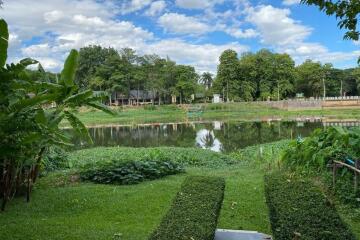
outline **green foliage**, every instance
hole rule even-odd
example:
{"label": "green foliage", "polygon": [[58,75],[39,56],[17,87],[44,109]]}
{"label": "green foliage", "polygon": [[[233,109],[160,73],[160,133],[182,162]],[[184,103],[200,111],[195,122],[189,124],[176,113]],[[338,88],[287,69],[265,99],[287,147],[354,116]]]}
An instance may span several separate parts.
{"label": "green foliage", "polygon": [[7,52],[9,36],[8,28],[6,23],[5,20],[1,19],[0,20],[0,67],[4,66],[6,62],[7,56]]}
{"label": "green foliage", "polygon": [[318,187],[314,186],[312,182],[308,180],[300,179],[291,175],[276,172],[265,177],[265,190],[266,198],[270,213],[270,218],[273,236],[275,240],[305,239],[309,240],[316,239],[349,240],[355,240],[356,238],[351,232],[348,227],[341,219],[337,212],[335,207],[323,194]]}
{"label": "green foliage", "polygon": [[105,161],[121,161],[125,162],[130,161],[171,161],[186,166],[191,166],[195,167],[202,166],[211,168],[215,168],[223,166],[230,165],[236,162],[224,154],[214,152],[209,150],[205,150],[197,148],[186,148],[168,147],[146,148],[113,147],[98,147],[95,148],[80,150],[70,153],[69,162],[70,167],[75,168],[80,168],[88,164],[96,165],[97,163]]}
{"label": "green foliage", "polygon": [[223,178],[193,176],[191,177],[187,177],[182,185],[181,189],[175,198],[170,209],[163,219],[159,226],[148,239],[150,240],[170,240],[191,239],[212,240],[214,239],[217,222],[224,196],[225,182]]}
{"label": "green foliage", "polygon": [[319,129],[315,130],[312,135],[302,140],[293,141],[285,152],[282,159],[286,165],[296,168],[301,168],[309,170],[322,171],[331,160],[345,161],[346,158],[359,159],[360,155],[360,132],[358,128],[346,129],[339,127],[330,127],[323,130]]}
{"label": "green foliage", "polygon": [[[38,64],[38,61],[28,58],[22,60],[16,64],[0,65],[0,110],[0,150],[2,154],[0,158],[0,191],[3,202],[1,209],[4,210],[6,204],[18,189],[26,186],[27,192],[27,201],[30,201],[30,193],[33,184],[37,179],[44,154],[49,147],[71,145],[69,137],[58,127],[63,118],[68,120],[79,134],[88,136],[88,132],[80,120],[72,113],[78,106],[95,106],[98,100],[102,99],[103,95],[95,94],[91,91],[80,92],[74,81],[74,76],[77,64],[77,51],[73,49],[65,62],[59,83],[50,83],[41,65],[38,66],[38,70],[42,75],[42,79],[30,77],[26,68],[31,65]],[[1,41],[6,40],[8,35],[6,23],[1,19],[0,26]],[[0,44],[0,63],[6,59],[7,44]]]}
{"label": "green foliage", "polygon": [[360,11],[360,2],[356,0],[340,0],[336,1],[328,0],[301,0],[302,3],[310,5],[314,5],[318,6],[320,10],[326,12],[327,15],[335,15],[338,20],[338,26],[342,29],[348,30],[343,37],[346,39],[355,40],[359,40],[360,33],[357,29],[358,25],[358,15]]}
{"label": "green foliage", "polygon": [[157,109],[156,106],[152,105],[144,105],[144,110],[153,111]]}
{"label": "green foliage", "polygon": [[78,52],[75,50],[71,50],[71,51],[68,57],[65,62],[64,67],[61,73],[61,77],[60,81],[64,83],[64,85],[68,87],[71,87],[76,83],[74,82],[75,78],[75,73],[77,68],[78,60]]}
{"label": "green foliage", "polygon": [[54,171],[68,168],[68,152],[62,148],[61,148],[54,146],[53,147],[49,147],[45,153],[41,165],[42,163],[42,170],[46,172],[47,173],[52,172]]}
{"label": "green foliage", "polygon": [[256,145],[247,147],[238,151],[229,154],[231,158],[235,159],[239,161],[257,165],[260,164],[273,164],[278,162],[281,158],[282,152],[287,149],[289,144],[292,140],[280,140],[280,141],[263,144]]}
{"label": "green foliage", "polygon": [[110,161],[98,162],[94,165],[90,163],[84,166],[80,170],[80,177],[84,180],[88,180],[96,183],[111,184],[109,183],[123,185],[140,183],[140,182],[148,180],[152,180],[175,174],[184,172],[184,170],[179,164],[169,161],[131,161],[125,162],[121,160],[117,161]]}

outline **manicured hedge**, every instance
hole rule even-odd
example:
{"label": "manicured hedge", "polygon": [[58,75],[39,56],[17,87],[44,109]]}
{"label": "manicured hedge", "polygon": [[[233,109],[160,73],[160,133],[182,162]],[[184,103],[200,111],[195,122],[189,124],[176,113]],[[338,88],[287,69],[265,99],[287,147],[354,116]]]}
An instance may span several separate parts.
{"label": "manicured hedge", "polygon": [[316,185],[315,187],[311,181],[299,179],[295,177],[291,177],[284,173],[273,173],[265,177],[266,190],[266,197],[270,212],[270,218],[273,235],[275,240],[303,239],[307,240],[354,240],[356,239],[347,226],[341,219],[333,205],[320,190]]}
{"label": "manicured hedge", "polygon": [[162,177],[179,173],[184,172],[184,170],[182,166],[176,163],[169,161],[130,161],[126,162],[120,161],[108,161],[104,162],[90,163],[82,167],[80,171],[80,175],[81,179],[93,181],[93,182],[106,184],[112,183],[125,185],[126,184],[135,184],[146,180],[150,180],[157,179]]}
{"label": "manicured hedge", "polygon": [[213,240],[222,203],[224,194],[225,182],[223,178],[211,177],[191,176],[186,178],[181,188],[174,200],[170,209],[163,219],[159,226],[150,237],[149,240],[183,240],[187,239],[206,240]]}

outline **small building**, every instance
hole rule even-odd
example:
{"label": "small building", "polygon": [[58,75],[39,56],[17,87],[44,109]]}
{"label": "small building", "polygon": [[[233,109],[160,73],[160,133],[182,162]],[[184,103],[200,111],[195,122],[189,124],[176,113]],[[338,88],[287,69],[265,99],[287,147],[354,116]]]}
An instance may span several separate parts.
{"label": "small building", "polygon": [[116,91],[112,93],[111,98],[111,105],[135,105],[142,104],[140,105],[146,104],[150,104],[157,100],[157,95],[152,92],[153,91],[135,90],[130,90],[129,94],[127,95],[124,94]]}
{"label": "small building", "polygon": [[214,94],[213,97],[213,103],[221,103],[222,101],[222,97],[221,99],[220,94]]}

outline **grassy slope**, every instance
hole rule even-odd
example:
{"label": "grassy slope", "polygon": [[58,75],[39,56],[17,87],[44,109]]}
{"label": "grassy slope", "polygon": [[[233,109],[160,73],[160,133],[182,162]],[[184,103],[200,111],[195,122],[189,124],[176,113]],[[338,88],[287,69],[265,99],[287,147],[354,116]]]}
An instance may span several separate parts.
{"label": "grassy slope", "polygon": [[[229,104],[210,104],[206,105],[204,112],[201,118],[189,119],[187,117],[186,111],[176,106],[157,106],[155,110],[146,110],[142,107],[136,108],[126,108],[122,111],[118,111],[118,116],[113,116],[97,111],[81,111],[78,115],[83,122],[88,126],[106,124],[130,124],[147,123],[170,122],[181,122],[191,120],[233,120],[240,121],[259,120],[271,118],[294,119],[298,117],[321,117],[339,119],[360,119],[360,109],[342,109],[320,110],[311,110],[289,111],[282,110],[271,108],[253,103],[231,103]],[[62,126],[68,126],[65,121]]]}
{"label": "grassy slope", "polygon": [[52,240],[61,239],[111,239],[117,232],[122,234],[122,240],[145,240],[161,220],[186,175],[205,175],[225,177],[226,181],[225,197],[219,224],[219,228],[245,229],[262,231],[269,233],[269,224],[263,190],[263,172],[257,168],[242,166],[234,167],[216,170],[204,169],[190,169],[187,174],[167,177],[163,179],[130,186],[121,186],[86,184],[74,184],[53,188],[49,186],[59,182],[58,176],[42,178],[32,196],[32,201],[28,204],[19,198],[9,204],[7,211],[0,218],[0,231],[4,239],[49,239],[50,235]]}

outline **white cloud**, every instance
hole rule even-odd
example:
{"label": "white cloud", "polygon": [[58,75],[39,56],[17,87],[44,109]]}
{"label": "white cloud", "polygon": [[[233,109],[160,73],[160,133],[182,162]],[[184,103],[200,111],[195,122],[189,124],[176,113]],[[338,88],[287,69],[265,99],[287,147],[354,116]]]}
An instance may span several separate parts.
{"label": "white cloud", "polygon": [[248,46],[241,45],[238,43],[231,43],[219,45],[211,44],[196,44],[188,43],[180,39],[170,39],[168,40],[163,40],[159,42],[149,45],[149,49],[146,50],[151,53],[155,52],[159,54],[164,57],[168,56],[172,59],[179,63],[184,64],[190,64],[195,66],[196,70],[200,72],[209,71],[215,73],[218,62],[218,59],[222,52],[227,49],[232,49],[236,51],[240,54],[249,50]]}
{"label": "white cloud", "polygon": [[49,44],[45,43],[43,44],[31,45],[27,47],[21,49],[21,51],[24,56],[28,56],[32,57],[37,56],[48,56],[48,55],[51,50]]}
{"label": "white cloud", "polygon": [[298,4],[300,3],[300,0],[283,0],[282,4],[288,6]]}
{"label": "white cloud", "polygon": [[176,0],[175,3],[177,6],[182,8],[189,9],[203,9],[214,6],[214,5],[223,3],[225,1],[223,0]]}
{"label": "white cloud", "polygon": [[151,4],[152,0],[128,0],[126,1],[121,6],[121,12],[122,14],[126,14],[138,11],[143,9]]}
{"label": "white cloud", "polygon": [[166,31],[173,33],[181,34],[185,34],[200,35],[205,33],[211,31],[211,27],[197,19],[198,18],[187,16],[182,14],[174,13],[167,13],[163,15],[158,19],[158,24],[163,27]]}
{"label": "white cloud", "polygon": [[151,4],[149,9],[144,13],[149,16],[154,16],[158,15],[162,13],[166,7],[166,2],[161,0],[160,1],[156,1]]}
{"label": "white cloud", "polygon": [[227,27],[224,31],[230,35],[236,38],[252,38],[258,36],[259,34],[256,30],[249,28],[251,29],[247,29],[243,30],[239,28],[229,28]]}
{"label": "white cloud", "polygon": [[44,18],[45,22],[49,24],[57,21],[61,20],[65,15],[62,11],[54,10],[53,11],[47,12],[44,13]]}
{"label": "white cloud", "polygon": [[273,45],[282,45],[295,44],[301,42],[309,36],[312,32],[312,28],[302,25],[298,22],[289,17],[290,13],[291,13],[289,9],[284,9],[276,8],[272,6],[268,5],[266,6],[262,5],[257,7],[249,9],[248,13],[247,20],[256,26],[261,33],[261,39],[262,43]]}

